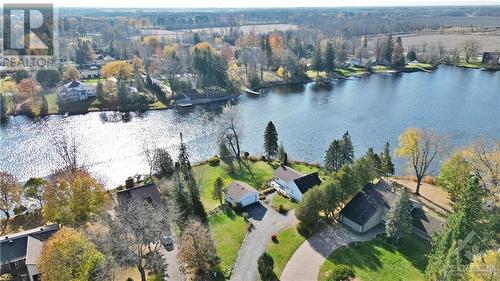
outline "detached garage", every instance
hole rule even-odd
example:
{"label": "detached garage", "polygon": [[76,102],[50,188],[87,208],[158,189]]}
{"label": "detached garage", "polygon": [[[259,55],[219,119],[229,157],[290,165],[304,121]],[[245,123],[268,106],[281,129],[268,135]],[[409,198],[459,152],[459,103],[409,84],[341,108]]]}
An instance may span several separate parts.
{"label": "detached garage", "polygon": [[225,200],[230,204],[234,206],[240,205],[238,206],[244,207],[254,203],[258,202],[259,192],[251,186],[243,182],[237,181],[232,181],[230,185],[227,188],[225,192]]}

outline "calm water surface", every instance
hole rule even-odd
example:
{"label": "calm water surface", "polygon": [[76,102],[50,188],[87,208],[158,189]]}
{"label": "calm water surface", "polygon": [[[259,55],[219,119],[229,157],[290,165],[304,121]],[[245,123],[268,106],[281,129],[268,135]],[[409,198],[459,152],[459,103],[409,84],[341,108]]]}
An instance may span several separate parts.
{"label": "calm water surface", "polygon": [[[351,133],[357,155],[363,154],[371,145],[379,152],[387,140],[395,148],[398,136],[407,127],[419,127],[432,128],[451,137],[455,147],[463,145],[482,135],[500,140],[500,72],[488,72],[443,66],[432,73],[417,73],[397,75],[373,75],[365,78],[336,82],[328,86],[319,86],[314,83],[290,87],[280,87],[267,90],[259,97],[242,95],[233,108],[238,111],[243,134],[243,150],[255,154],[262,154],[263,131],[267,122],[272,120],[291,159],[321,162],[326,149],[333,138],[339,138],[347,129]],[[22,181],[32,176],[45,176],[58,167],[52,143],[54,138],[63,134],[73,136],[81,145],[81,156],[93,172],[101,177],[110,187],[120,183],[128,176],[149,171],[141,154],[144,143],[169,149],[176,157],[180,131],[184,133],[184,138],[188,146],[192,161],[205,159],[217,152],[217,133],[223,120],[228,114],[223,105],[214,105],[207,107],[197,107],[186,109],[147,112],[128,121],[114,120],[112,114],[93,113],[68,117],[52,116],[35,121],[25,117],[10,118],[8,122],[0,127],[0,169],[15,173]]]}

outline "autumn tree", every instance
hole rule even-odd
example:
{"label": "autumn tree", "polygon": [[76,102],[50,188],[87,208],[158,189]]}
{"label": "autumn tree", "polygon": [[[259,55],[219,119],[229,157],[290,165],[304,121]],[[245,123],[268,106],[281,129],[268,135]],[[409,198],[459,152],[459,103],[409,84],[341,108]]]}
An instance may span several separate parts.
{"label": "autumn tree", "polygon": [[406,158],[409,166],[414,170],[417,180],[417,184],[415,194],[419,194],[422,179],[428,174],[430,164],[443,153],[445,149],[445,139],[433,131],[419,128],[407,128],[399,137],[399,146],[396,151],[396,153],[399,157]]}
{"label": "autumn tree", "polygon": [[37,266],[41,276],[41,280],[53,281],[66,280],[82,281],[93,280],[93,277],[97,275],[105,258],[103,254],[96,249],[95,245],[90,242],[80,233],[76,230],[69,228],[62,228],[44,243]]}
{"label": "autumn tree", "polygon": [[214,243],[209,230],[206,225],[197,220],[189,221],[180,238],[179,245],[179,251],[178,256],[180,260],[186,267],[187,272],[195,276],[201,280],[203,280],[208,277],[211,271],[215,268],[218,263],[218,259],[216,253]]}
{"label": "autumn tree", "polygon": [[224,199],[224,181],[222,177],[217,177],[217,178],[214,183],[213,192],[213,198],[219,201],[219,202],[222,206]]}
{"label": "autumn tree", "polygon": [[474,39],[470,39],[463,42],[462,47],[462,49],[465,55],[465,59],[468,64],[470,59],[470,58],[474,56],[476,54],[480,47],[480,43],[478,40]]}
{"label": "autumn tree", "polygon": [[132,66],[126,61],[115,61],[107,64],[102,68],[102,72],[104,77],[115,77],[118,79],[124,79],[126,80],[131,78],[132,76],[133,71],[132,70]]}
{"label": "autumn tree", "polygon": [[276,129],[272,121],[269,121],[265,129],[264,136],[264,150],[269,160],[270,159],[277,155],[278,149],[278,134]]}
{"label": "autumn tree", "polygon": [[464,149],[461,152],[465,160],[470,166],[473,172],[479,179],[483,187],[489,192],[493,194],[498,190],[500,183],[500,141],[490,141],[484,138],[480,138],[469,145]]}
{"label": "autumn tree", "polygon": [[73,80],[77,80],[81,78],[81,75],[77,68],[73,65],[65,65],[63,69],[63,81],[67,82]]}
{"label": "autumn tree", "polygon": [[385,232],[388,238],[393,240],[397,244],[401,238],[410,234],[412,230],[411,213],[411,208],[409,200],[409,195],[405,187],[397,193],[395,200],[392,203],[388,212],[386,221],[385,226]]}
{"label": "autumn tree", "polygon": [[500,279],[500,273],[498,270],[500,267],[500,252],[492,250],[490,250],[482,254],[476,255],[471,263],[468,267],[467,272],[467,276],[469,281],[492,281]]}
{"label": "autumn tree", "polygon": [[12,208],[21,202],[22,189],[17,180],[15,176],[9,173],[0,170],[0,210],[5,214],[6,220],[10,220],[10,212]]}
{"label": "autumn tree", "polygon": [[49,182],[45,187],[42,194],[43,202],[43,208],[42,212],[43,216],[46,221],[56,222],[67,225],[73,225],[78,226],[88,221],[91,217],[100,213],[105,205],[110,199],[103,185],[86,171],[82,169],[72,170],[67,169],[58,171],[50,177]]}
{"label": "autumn tree", "polygon": [[21,80],[19,84],[18,85],[18,90],[20,95],[24,98],[28,98],[37,96],[40,89],[40,86],[38,82],[34,79],[30,78],[26,78],[26,79]]}

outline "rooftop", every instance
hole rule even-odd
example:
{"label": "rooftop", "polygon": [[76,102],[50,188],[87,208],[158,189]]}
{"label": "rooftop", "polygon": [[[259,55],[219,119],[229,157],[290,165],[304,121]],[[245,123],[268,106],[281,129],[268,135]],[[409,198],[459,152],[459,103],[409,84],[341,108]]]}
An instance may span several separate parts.
{"label": "rooftop", "polygon": [[227,188],[225,192],[227,194],[234,200],[238,201],[239,200],[243,197],[249,192],[253,192],[258,194],[258,191],[254,188],[248,184],[240,181],[233,180]]}
{"label": "rooftop", "polygon": [[287,182],[290,181],[300,178],[304,176],[305,175],[301,173],[288,166],[282,165],[280,165],[275,171],[274,169],[273,175],[276,179],[277,178],[281,179]]}

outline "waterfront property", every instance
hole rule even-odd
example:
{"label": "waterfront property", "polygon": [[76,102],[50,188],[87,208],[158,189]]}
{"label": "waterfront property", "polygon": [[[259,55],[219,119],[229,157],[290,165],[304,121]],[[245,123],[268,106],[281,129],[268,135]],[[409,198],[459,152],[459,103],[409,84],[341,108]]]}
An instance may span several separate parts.
{"label": "waterfront property", "polygon": [[116,196],[118,204],[123,204],[132,201],[140,202],[143,201],[154,204],[159,204],[161,201],[161,195],[158,189],[154,183],[149,183],[145,184],[141,182],[135,183],[133,179],[129,178],[126,182],[125,189],[117,192]]}
{"label": "waterfront property", "polygon": [[92,85],[86,85],[80,81],[74,80],[63,85],[59,94],[59,99],[64,102],[72,102],[83,101],[96,96],[96,87]]}
{"label": "waterfront property", "polygon": [[37,262],[42,250],[43,243],[55,233],[59,228],[58,224],[52,224],[16,233],[7,235],[0,237],[0,275],[7,274],[12,274],[12,281],[36,281],[40,280],[39,273],[37,269]]}
{"label": "waterfront property", "polygon": [[244,207],[258,202],[259,192],[254,188],[248,184],[240,181],[233,180],[224,192],[224,196],[226,201],[233,206],[239,206]]}
{"label": "waterfront property", "polygon": [[484,64],[496,65],[500,64],[500,52],[484,52],[482,58],[481,62]]}
{"label": "waterfront property", "polygon": [[297,202],[301,200],[304,193],[315,186],[320,185],[321,181],[319,177],[317,172],[305,175],[297,171],[290,167],[284,165],[280,165],[273,173],[273,185],[279,193],[281,193]]}
{"label": "waterfront property", "polygon": [[[362,191],[357,194],[340,212],[339,220],[349,228],[359,234],[363,234],[377,226],[385,223],[387,215],[392,203],[395,199],[396,195],[396,189],[392,183],[382,179],[376,184],[369,183],[365,186]],[[412,221],[413,229],[413,233],[417,236],[423,239],[429,240],[433,233],[441,229],[443,224],[441,220],[432,216],[424,211],[421,205],[414,201],[410,200]]]}

